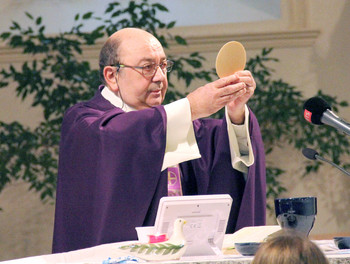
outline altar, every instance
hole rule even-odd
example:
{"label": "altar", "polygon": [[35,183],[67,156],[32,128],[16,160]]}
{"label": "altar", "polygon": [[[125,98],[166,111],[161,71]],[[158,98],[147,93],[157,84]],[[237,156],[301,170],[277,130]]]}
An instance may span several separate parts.
{"label": "altar", "polygon": [[[62,263],[71,264],[102,264],[103,261],[109,258],[116,259],[121,256],[120,251],[117,250],[121,245],[127,242],[120,242],[118,243],[113,243],[101,245],[89,248],[62,253],[43,255],[11,260],[0,262],[2,264],[64,264]],[[151,262],[143,262],[141,263],[157,264],[161,263],[174,264],[211,264],[215,263],[220,264],[250,264],[254,258],[250,256],[243,256],[239,254],[232,248],[223,248],[222,252],[223,254],[219,256],[208,256],[188,257],[184,257],[179,260],[173,261]],[[313,240],[322,250],[328,259],[330,264],[341,264],[350,263],[350,249],[338,250],[332,240]]]}

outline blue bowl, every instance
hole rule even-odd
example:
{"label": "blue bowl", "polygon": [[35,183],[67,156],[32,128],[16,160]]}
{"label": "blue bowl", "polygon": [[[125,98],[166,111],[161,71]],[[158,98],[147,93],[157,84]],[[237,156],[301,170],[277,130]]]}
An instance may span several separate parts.
{"label": "blue bowl", "polygon": [[241,255],[246,256],[254,256],[258,249],[261,244],[262,243],[256,242],[246,242],[244,243],[235,243],[235,247],[236,249]]}
{"label": "blue bowl", "polygon": [[336,245],[339,249],[350,249],[350,237],[334,237],[334,241]]}

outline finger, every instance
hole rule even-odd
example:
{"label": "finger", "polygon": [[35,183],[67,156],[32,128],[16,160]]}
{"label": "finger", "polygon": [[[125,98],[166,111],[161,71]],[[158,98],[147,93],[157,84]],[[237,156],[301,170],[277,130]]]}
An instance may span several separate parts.
{"label": "finger", "polygon": [[246,89],[247,85],[243,82],[241,82],[236,84],[235,84],[224,87],[219,90],[219,96],[222,97],[232,95],[243,89]]}
{"label": "finger", "polygon": [[213,82],[214,86],[217,88],[222,88],[227,86],[238,81],[239,79],[239,77],[235,74],[231,75],[223,78],[221,78]]}
{"label": "finger", "polygon": [[228,95],[223,97],[219,100],[217,101],[219,102],[223,105],[227,105],[227,104],[237,100],[239,98],[245,95],[246,93],[246,89],[242,89],[242,90],[236,92],[236,93]]}
{"label": "finger", "polygon": [[255,85],[255,82],[253,78],[246,76],[248,77],[239,77],[239,81],[242,82],[244,82],[247,86],[252,87],[256,86]]}
{"label": "finger", "polygon": [[242,89],[232,94],[231,94],[224,96],[217,100],[220,102],[220,100],[222,100],[221,102],[226,105],[226,104],[236,100],[241,97],[245,95],[246,93],[246,88]]}
{"label": "finger", "polygon": [[239,71],[234,74],[238,75],[238,77],[244,76],[248,76],[252,77],[252,76],[251,72],[247,70],[242,70],[244,71]]}

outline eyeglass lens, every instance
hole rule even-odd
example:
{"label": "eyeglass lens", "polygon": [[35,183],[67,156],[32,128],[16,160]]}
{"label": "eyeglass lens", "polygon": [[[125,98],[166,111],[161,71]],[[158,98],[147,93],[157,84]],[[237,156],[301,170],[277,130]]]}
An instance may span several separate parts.
{"label": "eyeglass lens", "polygon": [[172,68],[173,64],[173,62],[169,60],[166,61],[160,64],[151,64],[143,67],[142,70],[144,75],[151,75],[155,74],[156,71],[158,67],[164,72],[170,72]]}

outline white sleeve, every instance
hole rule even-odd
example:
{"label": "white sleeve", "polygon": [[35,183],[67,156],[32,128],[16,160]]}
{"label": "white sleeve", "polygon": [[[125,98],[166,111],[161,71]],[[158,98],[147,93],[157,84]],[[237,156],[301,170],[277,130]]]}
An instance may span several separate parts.
{"label": "white sleeve", "polygon": [[254,157],[250,139],[249,130],[249,111],[247,106],[245,106],[245,121],[243,125],[236,125],[231,123],[228,114],[227,109],[225,109],[225,113],[227,122],[227,126],[230,146],[231,158],[232,167],[246,174],[248,167],[254,163]]}
{"label": "white sleeve", "polygon": [[166,144],[166,148],[163,162],[162,171],[169,167],[185,161],[196,159],[201,157],[195,137],[193,126],[191,118],[191,111],[189,102],[187,97],[164,106],[166,112],[167,118]]}
{"label": "white sleeve", "polygon": [[[191,116],[191,111],[189,102],[187,97],[164,106],[167,117],[166,140],[166,148],[162,167],[162,171],[167,168],[189,160],[196,159],[201,157],[195,137]],[[114,105],[121,108],[127,112],[136,110],[134,109],[124,103],[122,99],[114,94],[108,87],[107,89],[103,89],[101,93],[103,97],[109,101]]]}

